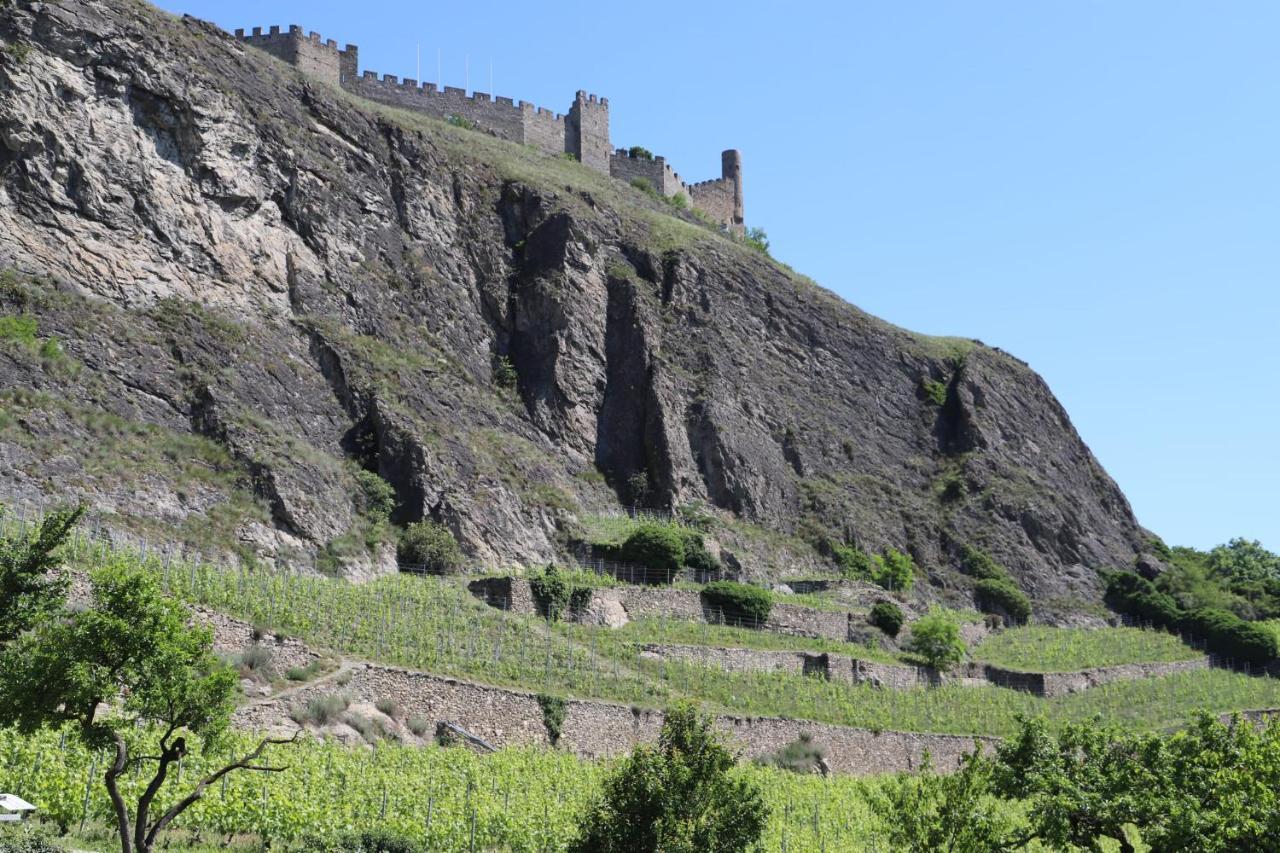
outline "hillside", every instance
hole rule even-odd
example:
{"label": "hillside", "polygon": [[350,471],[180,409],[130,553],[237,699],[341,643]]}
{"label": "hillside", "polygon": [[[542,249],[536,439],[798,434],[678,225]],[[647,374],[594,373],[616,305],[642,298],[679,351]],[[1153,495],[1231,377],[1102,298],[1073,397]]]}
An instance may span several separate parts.
{"label": "hillside", "polygon": [[716,513],[722,560],[743,577],[832,574],[831,545],[908,550],[927,574],[926,593],[965,603],[971,581],[956,570],[962,545],[977,545],[1007,567],[1045,618],[1066,620],[1099,604],[1098,567],[1132,565],[1147,540],[1120,491],[1094,459],[1043,381],[1020,360],[972,340],[924,338],[870,317],[775,262],[628,186],[569,162],[440,122],[371,104],[308,78],[203,22],[173,18],[133,0],[11,1],[0,23],[0,268],[0,500],[22,504],[81,498],[120,529],[247,561],[310,566],[356,578],[394,570],[393,547],[364,510],[357,472],[374,471],[394,486],[399,524],[429,517],[448,526],[474,564],[497,568],[564,558],[589,517],[636,503],[662,509],[703,505]]}

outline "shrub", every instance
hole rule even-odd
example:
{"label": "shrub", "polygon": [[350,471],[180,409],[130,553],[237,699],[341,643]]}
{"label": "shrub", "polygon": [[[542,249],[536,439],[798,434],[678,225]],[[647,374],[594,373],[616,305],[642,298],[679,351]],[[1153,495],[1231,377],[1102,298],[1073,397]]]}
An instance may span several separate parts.
{"label": "shrub", "polygon": [[408,728],[415,736],[422,737],[431,729],[431,724],[429,720],[419,715],[414,715],[408,719],[406,724]]}
{"label": "shrub", "polygon": [[701,594],[705,606],[721,612],[726,623],[759,627],[767,621],[772,606],[772,594],[767,590],[752,585],[731,581],[716,581],[704,587]]}
{"label": "shrub", "polygon": [[412,839],[384,829],[372,829],[359,832],[348,833],[331,842],[322,838],[304,842],[304,849],[320,851],[344,851],[344,853],[420,853],[424,848]]}
{"label": "shrub", "polygon": [[335,693],[311,698],[304,707],[294,709],[290,715],[293,720],[301,725],[309,724],[324,725],[336,721],[343,712],[349,707],[350,701],[348,696],[343,693]]}
{"label": "shrub", "polygon": [[357,713],[349,713],[343,716],[343,722],[358,731],[366,742],[372,745],[383,739],[388,738],[390,734],[379,719],[369,718]]}
{"label": "shrub", "polygon": [[940,671],[945,671],[961,661],[966,651],[965,645],[960,635],[959,625],[953,614],[935,607],[929,613],[912,624],[908,650],[921,656],[931,666]]}
{"label": "shrub", "polygon": [[1011,581],[1003,578],[989,578],[980,581],[975,587],[975,601],[979,610],[985,613],[995,613],[1005,616],[1016,625],[1024,623],[1031,617],[1032,609],[1030,601],[1026,594]]}
{"label": "shrub", "polygon": [[509,356],[501,355],[494,358],[493,371],[493,381],[499,387],[511,391],[517,389],[519,377],[514,365]]}
{"label": "shrub", "polygon": [[11,340],[33,349],[36,345],[36,336],[38,329],[38,324],[35,318],[25,315],[19,316],[0,316],[0,339]]}
{"label": "shrub", "polygon": [[629,154],[632,158],[648,160],[652,161],[654,158],[652,152],[642,146],[636,145],[629,148]]}
{"label": "shrub", "polygon": [[882,556],[873,558],[872,581],[886,590],[908,592],[913,584],[916,568],[914,561],[909,555],[890,548]]}
{"label": "shrub", "polygon": [[539,574],[531,576],[530,581],[531,592],[538,606],[549,621],[558,621],[566,613],[576,612],[585,609],[590,600],[591,588],[575,582],[554,565],[549,565]]}
{"label": "shrub", "polygon": [[454,536],[445,526],[433,521],[425,520],[412,523],[402,533],[398,547],[398,558],[405,563],[424,566],[428,572],[438,574],[452,574],[462,567],[462,553]]}
{"label": "shrub", "polygon": [[961,550],[961,566],[964,573],[979,580],[1000,579],[1008,579],[1007,571],[982,550],[965,544]]}
{"label": "shrub", "polygon": [[563,724],[566,716],[567,703],[563,698],[547,694],[538,694],[537,700],[542,712],[544,725],[547,731],[550,743],[555,746],[561,737]]}
{"label": "shrub", "polygon": [[589,809],[568,849],[574,853],[627,853],[660,850],[669,853],[752,850],[757,846],[766,826],[769,810],[757,785],[735,773],[736,757],[722,744],[711,719],[686,703],[667,711],[657,746],[641,745],[605,780],[600,798]]}
{"label": "shrub", "polygon": [[446,121],[451,125],[464,129],[470,130],[474,130],[476,127],[475,123],[463,116],[452,114],[447,117]]}
{"label": "shrub", "polygon": [[748,246],[758,251],[766,256],[771,257],[769,250],[770,246],[769,239],[764,229],[759,227],[746,228],[743,238],[743,242]]}
{"label": "shrub", "polygon": [[891,602],[882,601],[874,604],[870,611],[869,622],[890,637],[897,637],[904,620],[904,615],[901,609],[895,604]]}
{"label": "shrub", "polygon": [[1280,654],[1280,641],[1274,633],[1261,626],[1247,622],[1227,611],[1207,609],[1200,609],[1185,614],[1179,624],[1181,630],[1203,639],[1208,649],[1215,654],[1253,665],[1265,665]]}
{"label": "shrub", "polygon": [[650,180],[644,177],[635,177],[630,182],[631,186],[649,195],[655,195],[658,193]]}
{"label": "shrub", "polygon": [[238,668],[242,675],[256,674],[261,675],[267,671],[273,659],[272,651],[268,648],[257,644],[253,644],[245,648],[237,657]]}
{"label": "shrub", "polygon": [[694,572],[698,578],[718,577],[722,569],[720,561],[706,548],[702,535],[697,530],[686,530],[682,533],[683,538],[684,556],[683,565]]}
{"label": "shrub", "polygon": [[1108,575],[1104,599],[1113,609],[1162,628],[1176,629],[1182,617],[1182,612],[1172,597],[1160,592],[1147,580],[1136,574],[1127,572],[1116,572]]}
{"label": "shrub", "polygon": [[812,734],[803,731],[798,738],[788,743],[776,751],[765,755],[758,759],[757,763],[776,767],[787,771],[804,774],[821,773],[826,774],[825,748],[812,742]]}
{"label": "shrub", "polygon": [[921,386],[925,397],[932,403],[940,407],[945,405],[947,397],[947,387],[944,383],[929,379],[922,379]]}
{"label": "shrub", "polygon": [[354,475],[359,488],[360,510],[373,522],[386,522],[396,508],[396,494],[392,485],[376,473],[363,469],[358,469]]}
{"label": "shrub", "polygon": [[646,523],[641,525],[628,536],[619,549],[619,556],[625,561],[637,563],[655,571],[657,580],[668,583],[684,563],[685,556],[683,539],[675,527],[662,524]]}
{"label": "shrub", "polygon": [[396,718],[400,715],[401,709],[397,701],[393,699],[384,697],[379,699],[375,702],[375,706],[380,713],[392,718]]}
{"label": "shrub", "polygon": [[0,832],[0,853],[65,853],[66,849],[49,838],[45,829],[28,822],[20,826],[11,826],[5,827],[5,831]]}
{"label": "shrub", "polygon": [[875,569],[875,563],[873,557],[855,546],[832,543],[831,548],[835,559],[840,568],[841,575],[846,579],[870,581]]}

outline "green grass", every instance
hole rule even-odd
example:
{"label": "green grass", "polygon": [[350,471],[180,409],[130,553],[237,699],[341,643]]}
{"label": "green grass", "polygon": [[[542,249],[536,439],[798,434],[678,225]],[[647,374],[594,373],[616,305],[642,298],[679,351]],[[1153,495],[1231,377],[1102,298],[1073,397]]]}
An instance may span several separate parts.
{"label": "green grass", "polygon": [[1150,631],[1127,627],[1094,629],[1057,628],[1041,626],[1028,626],[1009,629],[989,636],[970,651],[973,658],[1011,669],[1034,672],[1063,672],[1123,664],[1185,661],[1200,657],[1201,653],[1184,644],[1177,636],[1159,631]]}

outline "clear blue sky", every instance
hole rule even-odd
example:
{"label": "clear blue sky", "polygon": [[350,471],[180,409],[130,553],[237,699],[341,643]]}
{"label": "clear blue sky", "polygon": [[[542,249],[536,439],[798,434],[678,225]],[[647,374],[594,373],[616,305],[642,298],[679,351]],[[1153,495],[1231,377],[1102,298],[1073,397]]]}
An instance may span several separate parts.
{"label": "clear blue sky", "polygon": [[413,77],[418,42],[423,79],[434,80],[439,49],[445,84],[462,86],[469,55],[471,89],[487,90],[491,57],[495,92],[564,111],[579,87],[609,97],[614,144],[641,144],[669,158],[688,181],[717,177],[723,147],[743,150],[748,223],[766,228],[777,256],[864,309],[913,330],[978,338],[1024,358],[1048,380],[1090,446],[1128,495],[1140,520],[1171,543],[1206,547],[1240,534],[1280,550],[1280,357],[1276,350],[1280,303],[1280,4],[1272,2],[1025,2],[781,4],[756,2],[338,3],[164,0],[163,7],[212,20],[225,27],[296,23],[361,49],[362,68]]}

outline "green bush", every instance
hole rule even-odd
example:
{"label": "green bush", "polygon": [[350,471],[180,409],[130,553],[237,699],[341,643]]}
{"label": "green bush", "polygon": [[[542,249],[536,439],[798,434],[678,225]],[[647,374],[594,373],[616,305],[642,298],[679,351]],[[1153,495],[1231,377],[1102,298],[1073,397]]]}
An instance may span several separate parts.
{"label": "green bush", "polygon": [[873,558],[872,581],[886,590],[905,592],[911,590],[914,580],[916,566],[911,556],[891,548],[881,556]]}
{"label": "green bush", "polygon": [[874,604],[869,613],[869,622],[890,637],[896,637],[899,632],[904,621],[904,615],[901,609],[895,604],[891,602],[882,601]]}
{"label": "green bush", "polygon": [[693,570],[697,577],[718,577],[722,569],[720,561],[706,548],[702,534],[695,530],[687,529],[682,534],[683,538],[684,556],[683,565],[687,568]]}
{"label": "green bush", "polygon": [[960,635],[959,623],[951,613],[935,607],[927,614],[912,624],[908,650],[921,656],[931,666],[940,671],[948,670],[963,659],[966,649],[965,645]]}
{"label": "green bush", "polygon": [[1179,624],[1181,630],[1203,640],[1208,650],[1217,655],[1253,665],[1265,665],[1280,655],[1280,641],[1274,633],[1261,626],[1244,621],[1234,614],[1222,610],[1201,609],[1185,614]]}
{"label": "green bush", "polygon": [[644,177],[635,177],[630,181],[630,185],[634,188],[648,195],[657,196],[657,191],[651,181]]}
{"label": "green bush", "polygon": [[35,348],[37,339],[38,324],[35,318],[25,315],[11,316],[0,316],[0,339],[14,341],[28,348]]}
{"label": "green bush", "polygon": [[303,708],[294,708],[290,715],[293,720],[301,725],[308,723],[323,725],[336,721],[342,713],[346,711],[350,704],[350,698],[344,693],[333,693],[320,696],[312,697]]}
{"label": "green bush", "polygon": [[652,152],[642,146],[636,145],[629,148],[629,154],[631,158],[642,159],[652,161],[654,158]]}
{"label": "green bush", "polygon": [[768,808],[758,787],[735,772],[736,757],[723,745],[711,719],[685,703],[667,711],[657,746],[639,745],[604,782],[601,796],[590,806],[569,849],[572,853],[636,853],[641,850],[668,853],[701,853],[705,851],[743,851],[756,849],[768,821]]}
{"label": "green bush", "polygon": [[567,613],[579,612],[586,608],[590,600],[591,588],[578,582],[560,570],[553,564],[549,564],[542,572],[530,577],[530,588],[536,603],[547,620],[553,622],[558,621]]}
{"label": "green bush", "polygon": [[650,579],[660,582],[669,582],[679,571],[685,560],[684,540],[677,528],[666,524],[644,523],[633,531],[622,544],[618,551],[620,559],[642,565],[654,571],[656,575]]}
{"label": "green bush", "polygon": [[388,520],[396,508],[396,494],[391,484],[374,472],[359,468],[354,475],[359,489],[360,509],[371,521],[384,522]]}
{"label": "green bush", "polygon": [[444,525],[428,520],[410,523],[401,535],[397,553],[400,560],[408,564],[425,566],[427,572],[437,574],[450,574],[458,571],[462,568],[463,556],[454,536]]}
{"label": "green bush", "polygon": [[922,379],[921,386],[925,397],[932,403],[940,407],[945,404],[947,396],[947,387],[944,383],[929,379]]}
{"label": "green bush", "polygon": [[537,700],[542,712],[544,725],[546,729],[550,743],[555,746],[561,738],[563,724],[566,716],[567,706],[566,700],[560,697],[547,694],[538,694]]}
{"label": "green bush", "polygon": [[718,581],[704,586],[701,595],[704,606],[720,612],[727,624],[743,625],[751,627],[761,627],[767,620],[772,606],[772,595],[769,590],[747,584],[731,581]]}
{"label": "green bush", "polygon": [[1107,576],[1107,585],[1104,599],[1109,606],[1118,611],[1161,628],[1176,629],[1182,617],[1182,611],[1171,597],[1158,591],[1149,581],[1136,574],[1127,572],[1116,572]]}
{"label": "green bush", "polygon": [[964,573],[979,580],[1000,579],[1008,579],[1007,571],[982,550],[965,544],[961,550],[961,566]]}
{"label": "green bush", "polygon": [[975,587],[975,601],[978,609],[985,613],[995,613],[1005,615],[1015,624],[1023,624],[1031,617],[1032,609],[1028,596],[1011,581],[1003,578],[988,578],[980,581]]}
{"label": "green bush", "polygon": [[868,581],[872,579],[875,568],[875,563],[873,557],[855,546],[832,543],[831,547],[833,555],[840,568],[841,576],[849,580],[859,580]]}
{"label": "green bush", "polygon": [[743,236],[743,242],[748,246],[763,254],[770,258],[770,241],[764,229],[760,227],[752,227],[746,229]]}
{"label": "green bush", "polygon": [[336,853],[341,850],[345,853],[418,853],[424,849],[413,839],[395,833],[389,830],[379,828],[345,834],[333,842],[318,840],[309,844],[304,844],[304,849],[322,851],[326,853]]}
{"label": "green bush", "polygon": [[776,751],[765,755],[756,760],[758,764],[775,767],[791,772],[803,774],[826,773],[825,750],[822,746],[813,743],[811,734],[803,731],[797,739],[788,743]]}

